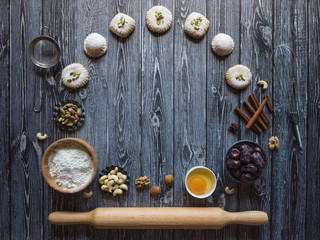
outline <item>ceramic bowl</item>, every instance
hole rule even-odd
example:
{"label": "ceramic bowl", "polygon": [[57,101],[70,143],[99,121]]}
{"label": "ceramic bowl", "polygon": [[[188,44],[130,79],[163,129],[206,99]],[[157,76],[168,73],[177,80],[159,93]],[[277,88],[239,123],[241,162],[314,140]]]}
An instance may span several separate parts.
{"label": "ceramic bowl", "polygon": [[[46,181],[51,188],[62,193],[68,193],[68,194],[82,191],[90,185],[94,179],[97,173],[98,165],[98,159],[96,154],[93,148],[86,142],[80,139],[76,138],[64,138],[59,140],[58,140],[50,145],[46,150],[42,158],[41,168],[43,176]],[[57,184],[56,184],[54,180],[50,174],[48,163],[48,159],[53,150],[59,146],[67,145],[71,145],[70,144],[78,145],[82,148],[87,151],[87,152],[90,156],[94,164],[94,170],[92,175],[89,181],[80,186],[76,188],[69,189],[64,187],[62,187]]]}
{"label": "ceramic bowl", "polygon": [[[261,176],[263,172],[266,167],[267,162],[266,160],[265,153],[260,145],[255,142],[248,140],[241,140],[243,141],[239,141],[233,144],[228,150],[224,162],[225,160],[225,166],[226,170],[231,178],[235,181],[239,183],[245,184],[254,182],[255,181]],[[238,179],[234,177],[231,173],[229,168],[227,167],[226,162],[229,157],[229,153],[232,148],[237,148],[244,144],[246,144],[252,147],[252,148],[257,147],[259,147],[260,148],[262,152],[262,156],[264,160],[265,164],[265,166],[261,169],[257,171],[260,171],[259,174],[250,181],[248,182],[242,182]]]}
{"label": "ceramic bowl", "polygon": [[[210,169],[203,166],[196,166],[190,169],[189,169],[185,177],[185,187],[189,194],[194,197],[199,199],[203,199],[208,197],[215,191],[217,183],[217,179],[215,175]],[[214,179],[214,183],[212,188],[208,193],[200,195],[194,194],[189,188],[187,184],[187,180],[190,173],[195,170],[201,168],[205,170],[211,174],[213,174],[212,175]]]}
{"label": "ceramic bowl", "polygon": [[[62,100],[64,101],[60,101],[54,108],[53,113],[53,118],[55,123],[58,128],[65,131],[70,132],[74,131],[81,127],[84,123],[85,117],[85,111],[83,107],[79,102],[72,100]],[[71,127],[64,125],[60,122],[59,123],[60,113],[59,107],[61,107],[69,103],[71,103],[75,105],[79,108],[80,108],[82,112],[81,116],[79,116],[79,120],[76,125],[71,126]]]}

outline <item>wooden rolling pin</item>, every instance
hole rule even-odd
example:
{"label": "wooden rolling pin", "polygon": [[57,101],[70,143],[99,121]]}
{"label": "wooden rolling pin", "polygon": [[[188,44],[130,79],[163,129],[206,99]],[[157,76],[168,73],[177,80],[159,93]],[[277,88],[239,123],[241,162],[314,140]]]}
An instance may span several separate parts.
{"label": "wooden rolling pin", "polygon": [[191,208],[183,207],[169,208],[154,208],[120,207],[118,208],[98,208],[89,212],[54,212],[50,214],[48,218],[51,224],[61,225],[82,224],[88,224],[99,229],[219,229],[229,224],[240,224],[257,226],[262,225],[268,222],[268,216],[265,212],[257,211],[233,212],[229,212],[217,207],[210,208],[206,207]]}

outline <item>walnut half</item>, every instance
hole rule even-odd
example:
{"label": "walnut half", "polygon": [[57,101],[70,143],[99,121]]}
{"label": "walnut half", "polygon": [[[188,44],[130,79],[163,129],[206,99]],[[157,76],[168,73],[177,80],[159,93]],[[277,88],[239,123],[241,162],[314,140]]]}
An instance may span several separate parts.
{"label": "walnut half", "polygon": [[146,176],[142,177],[141,177],[135,180],[135,184],[136,188],[143,188],[149,185],[150,183],[149,178]]}
{"label": "walnut half", "polygon": [[269,143],[268,141],[269,148],[271,151],[276,150],[278,150],[280,148],[280,144],[279,139],[275,136],[273,136],[269,138]]}

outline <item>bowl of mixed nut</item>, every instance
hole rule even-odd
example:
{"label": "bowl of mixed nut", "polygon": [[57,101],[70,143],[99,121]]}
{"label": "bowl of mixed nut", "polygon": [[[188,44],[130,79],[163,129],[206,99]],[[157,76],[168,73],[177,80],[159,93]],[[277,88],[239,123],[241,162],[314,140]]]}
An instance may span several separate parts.
{"label": "bowl of mixed nut", "polygon": [[54,120],[57,127],[63,130],[68,131],[73,131],[77,129],[83,125],[85,118],[85,113],[84,109],[80,103],[76,101],[72,100],[64,100],[60,102],[59,102],[54,109],[53,114]]}

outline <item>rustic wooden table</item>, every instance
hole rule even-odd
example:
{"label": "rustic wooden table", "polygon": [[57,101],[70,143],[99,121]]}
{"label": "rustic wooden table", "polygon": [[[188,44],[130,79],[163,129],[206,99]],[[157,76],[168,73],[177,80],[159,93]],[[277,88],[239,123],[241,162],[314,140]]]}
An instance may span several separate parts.
{"label": "rustic wooden table", "polygon": [[[73,1],[1,0],[0,5],[0,73],[1,128],[0,213],[1,239],[246,239],[318,239],[320,234],[320,203],[319,199],[320,173],[320,82],[319,53],[320,49],[319,0],[274,1],[270,0],[178,1],[167,0],[157,1],[98,1],[93,0]],[[60,210],[83,211],[91,210],[98,207],[137,206],[171,207],[218,206],[228,211],[261,210],[268,213],[270,222],[262,227],[230,226],[220,230],[99,230],[87,226],[51,226],[46,218],[50,212]],[[129,193],[118,199],[108,198],[101,192],[96,179],[90,188],[94,193],[91,199],[84,199],[80,194],[66,195],[53,191],[42,178],[40,163],[43,152],[52,142],[65,137],[75,137],[85,140],[94,147],[99,158],[99,171],[108,165],[121,165],[129,172],[131,179]],[[230,180],[224,168],[224,157],[228,148],[235,142],[244,138],[258,142],[266,150],[268,162],[263,176],[253,184],[241,185]],[[233,110],[237,105],[243,109],[242,103],[253,91],[261,99],[267,94],[272,100],[276,109],[273,115],[268,114],[272,120],[267,131],[259,135],[247,130]],[[49,26],[51,36],[59,42],[62,52],[59,64],[49,70],[49,75],[46,81],[43,72],[33,64],[28,56],[28,47],[33,38],[39,35],[42,26]],[[189,196],[184,187],[183,181],[186,170],[196,165],[206,165],[218,175],[218,184],[215,193],[206,200],[197,200]],[[80,130],[70,134],[57,129],[52,120],[52,110],[56,103],[64,99],[75,99],[83,104],[87,112],[85,124]],[[173,27],[163,35],[154,35],[146,28],[145,15],[150,7],[159,4],[168,7],[174,14]],[[69,91],[62,86],[60,79],[61,71],[67,64],[81,62],[90,72],[90,84],[78,91]],[[253,74],[253,83],[242,92],[235,92],[227,86],[224,78],[227,68],[240,63],[248,66]],[[211,23],[208,33],[202,40],[196,41],[186,36],[183,30],[184,20],[194,10],[207,16]],[[108,39],[108,53],[97,61],[87,58],[83,51],[83,41],[90,32],[98,32]],[[136,20],[136,27],[132,35],[124,41],[109,31],[109,23],[117,12],[125,12]],[[210,45],[212,37],[219,32],[230,34],[235,41],[235,49],[231,55],[220,59],[211,52]],[[297,149],[297,142],[289,116],[292,109],[293,81],[295,79],[299,113],[299,125],[304,149],[301,154]],[[148,191],[136,192],[133,181],[140,175],[150,176],[152,185],[161,185],[163,192],[159,199],[150,198]],[[35,78],[37,83],[36,96],[39,100],[40,87],[44,85],[44,105],[41,113],[35,113],[32,106]],[[268,149],[267,141],[273,135],[278,136],[281,144],[280,151],[271,153]],[[166,189],[163,180],[166,174],[173,174],[176,180],[172,189]],[[231,123],[240,123],[241,127],[236,136],[227,131]],[[265,92],[255,83],[263,78],[270,85]],[[48,133],[48,139],[43,143],[36,139],[36,132]],[[237,193],[231,196],[226,195],[223,189],[227,186],[236,187]]]}

